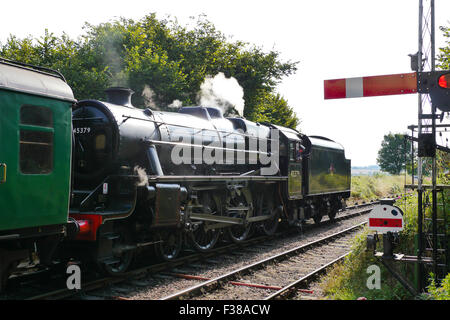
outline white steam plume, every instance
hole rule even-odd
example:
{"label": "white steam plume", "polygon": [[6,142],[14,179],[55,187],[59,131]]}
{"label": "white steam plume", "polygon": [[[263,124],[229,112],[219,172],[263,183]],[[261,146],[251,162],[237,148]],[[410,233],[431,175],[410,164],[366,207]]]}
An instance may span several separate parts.
{"label": "white steam plume", "polygon": [[213,77],[207,76],[201,86],[200,92],[198,93],[197,98],[200,105],[206,107],[216,107],[221,108],[224,114],[232,108],[236,110],[241,117],[244,113],[244,98],[243,100],[244,93],[243,89],[235,78],[226,78],[222,72]]}
{"label": "white steam plume", "polygon": [[146,84],[145,83],[142,93],[142,95],[144,102],[145,107],[153,109],[159,110],[154,100],[154,96],[155,94],[153,90]]}
{"label": "white steam plume", "polygon": [[146,173],[145,169],[138,166],[135,166],[134,168],[134,172],[138,175],[139,179],[137,186],[144,186],[148,185],[148,177]]}
{"label": "white steam plume", "polygon": [[170,108],[178,108],[182,107],[182,101],[181,101],[177,99],[175,100],[170,104],[167,106]]}

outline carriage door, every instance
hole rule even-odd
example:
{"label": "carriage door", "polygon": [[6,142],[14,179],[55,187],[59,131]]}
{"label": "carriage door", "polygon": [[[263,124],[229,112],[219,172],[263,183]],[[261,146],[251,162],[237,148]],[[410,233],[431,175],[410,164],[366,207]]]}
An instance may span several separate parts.
{"label": "carriage door", "polygon": [[10,116],[12,108],[11,99],[9,98],[10,94],[6,91],[0,89],[0,231],[8,229],[9,225],[11,210],[11,204],[9,200],[12,192],[10,174],[14,168],[15,161],[14,160],[14,142],[10,143],[11,136],[13,139],[17,123],[17,122],[14,116],[11,120]]}
{"label": "carriage door", "polygon": [[[7,175],[7,165],[6,161],[5,144],[3,140],[3,131],[2,133],[4,126],[3,111],[4,105],[3,107],[2,103],[0,99],[0,185],[6,183]],[[3,203],[2,194],[2,188],[0,188],[0,205],[4,204]]]}
{"label": "carriage door", "polygon": [[301,199],[302,197],[302,150],[300,146],[300,142],[291,140],[289,142],[289,162],[288,179],[288,183],[289,199]]}

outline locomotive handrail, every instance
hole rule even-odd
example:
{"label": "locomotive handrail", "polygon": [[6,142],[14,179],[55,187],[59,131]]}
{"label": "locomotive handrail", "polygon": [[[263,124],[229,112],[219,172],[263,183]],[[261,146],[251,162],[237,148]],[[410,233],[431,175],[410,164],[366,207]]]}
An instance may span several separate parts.
{"label": "locomotive handrail", "polygon": [[[214,129],[196,128],[191,127],[179,124],[175,124],[169,123],[163,121],[159,121],[150,119],[146,119],[125,115],[121,116],[128,119],[132,119],[146,121],[152,122],[161,125],[167,125],[180,127],[185,128],[187,128],[200,131],[210,131],[214,132],[214,130]],[[216,131],[221,133],[234,134],[239,135],[250,138],[256,138],[260,140],[273,141],[277,141],[276,139],[272,139],[256,137],[251,135],[248,135],[244,133],[236,132],[232,132],[221,130],[215,129],[215,130]]]}
{"label": "locomotive handrail", "polygon": [[88,118],[73,118],[72,121],[86,121],[90,120],[88,121],[97,120],[104,120],[100,117],[90,117]]}
{"label": "locomotive handrail", "polygon": [[213,176],[148,176],[149,182],[155,182],[164,181],[168,182],[173,181],[194,181],[198,182],[203,181],[211,181],[215,182],[224,181],[286,181],[288,178],[288,176],[235,176],[220,176],[217,175]]}
{"label": "locomotive handrail", "polygon": [[[199,175],[189,176],[181,176],[177,175],[169,176],[164,176],[148,175],[148,180],[153,183],[161,181],[165,182],[178,181],[212,181],[216,182],[221,181],[240,181],[244,180],[263,181],[286,181],[288,178],[288,176],[245,176],[237,175],[225,176],[219,175],[203,176]],[[110,175],[109,178],[137,178],[137,175],[128,175]]]}
{"label": "locomotive handrail", "polygon": [[237,152],[253,153],[260,154],[265,154],[269,156],[273,154],[272,152],[266,152],[252,151],[244,149],[233,149],[221,147],[212,146],[195,144],[191,144],[179,142],[172,141],[148,140],[144,140],[141,142],[148,144],[172,145],[177,146],[182,146],[198,148],[213,149],[220,149],[224,151]]}

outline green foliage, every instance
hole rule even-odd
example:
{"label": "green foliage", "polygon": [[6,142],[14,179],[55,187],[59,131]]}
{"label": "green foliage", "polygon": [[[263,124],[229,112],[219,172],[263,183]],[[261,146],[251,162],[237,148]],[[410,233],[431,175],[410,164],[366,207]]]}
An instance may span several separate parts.
{"label": "green foliage", "polygon": [[[387,300],[394,300],[411,298],[408,292],[394,279],[389,276],[389,273],[374,256],[372,252],[366,251],[366,238],[369,232],[367,227],[360,233],[353,240],[351,253],[345,258],[344,262],[333,268],[322,280],[321,285],[328,299],[339,300],[355,300],[360,297],[364,297],[370,300],[376,300],[380,299]],[[367,279],[369,275],[366,269],[371,265],[376,265],[380,267],[381,273],[381,289],[369,289],[367,286]]]}
{"label": "green foliage", "polygon": [[442,279],[441,285],[437,288],[434,278],[434,274],[430,273],[430,284],[427,289],[428,289],[428,296],[427,298],[435,300],[450,300],[450,274],[449,272],[443,280]]}
{"label": "green foliage", "polygon": [[371,200],[391,196],[402,193],[404,182],[404,176],[399,175],[395,176],[379,173],[369,176],[352,176],[351,183],[351,196],[355,201],[358,200],[370,201]]}
{"label": "green foliage", "polygon": [[285,77],[297,71],[297,62],[281,62],[277,51],[264,52],[259,48],[240,41],[231,42],[203,16],[198,17],[192,30],[179,25],[176,19],[157,20],[153,12],[138,21],[122,18],[96,25],[85,23],[85,34],[76,40],[72,40],[64,33],[60,38],[46,30],[44,35],[36,39],[29,37],[21,39],[11,35],[4,45],[0,45],[0,56],[18,61],[57,69],[65,76],[77,99],[105,99],[104,89],[110,86],[125,86],[134,89],[133,104],[138,107],[150,107],[165,110],[175,99],[186,105],[197,103],[197,95],[206,76],[214,76],[221,72],[227,77],[235,77],[244,90],[245,116],[251,121],[267,121],[294,128],[299,124],[298,118],[285,99],[275,92],[276,85]]}
{"label": "green foliage", "polygon": [[438,67],[442,69],[442,70],[446,70],[450,69],[450,27],[448,27],[440,26],[439,29],[443,32],[443,36],[446,38],[445,43],[447,44],[444,48],[439,48],[438,59],[439,62]]}
{"label": "green foliage", "polygon": [[444,151],[437,150],[436,155],[436,165],[438,169],[437,172],[437,182],[441,184],[449,185],[450,183],[450,153],[442,152]]}
{"label": "green foliage", "polygon": [[384,136],[381,146],[380,150],[378,152],[377,163],[383,171],[396,175],[398,175],[408,161],[408,157],[411,147],[410,141],[406,141],[404,134],[394,134],[390,133]]}
{"label": "green foliage", "polygon": [[286,100],[278,94],[274,94],[266,90],[261,89],[254,98],[253,109],[245,109],[245,116],[258,122],[269,122],[274,124],[293,128],[297,128],[300,123],[293,110],[288,104]]}

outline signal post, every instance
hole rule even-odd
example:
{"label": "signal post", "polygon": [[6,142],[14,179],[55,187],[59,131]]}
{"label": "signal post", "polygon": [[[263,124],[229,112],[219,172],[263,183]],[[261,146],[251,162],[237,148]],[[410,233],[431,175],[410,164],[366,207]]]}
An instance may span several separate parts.
{"label": "signal post", "polygon": [[[419,0],[419,51],[411,56],[412,73],[397,74],[324,80],[324,99],[331,99],[352,98],[404,94],[418,94],[418,125],[407,127],[412,130],[412,136],[408,138],[418,143],[418,182],[414,184],[414,172],[412,172],[412,184],[404,186],[418,191],[418,243],[417,256],[394,255],[393,251],[399,230],[388,230],[394,222],[383,216],[381,210],[394,205],[387,200],[377,207],[369,219],[369,227],[378,232],[383,233],[384,253],[374,253],[392,273],[411,293],[415,294],[416,290],[398,273],[388,261],[400,261],[417,263],[418,268],[417,291],[421,292],[424,288],[425,266],[432,265],[432,270],[435,276],[435,280],[439,281],[438,274],[445,275],[448,271],[447,224],[445,208],[445,190],[450,189],[450,185],[437,185],[436,148],[450,154],[450,148],[436,144],[437,128],[450,128],[450,124],[436,124],[436,120],[443,121],[445,113],[450,113],[450,70],[435,71],[434,0]],[[432,185],[423,185],[422,161],[424,157],[432,157]],[[423,204],[424,190],[432,190],[432,217],[424,219]],[[437,197],[438,191],[442,193],[444,214],[442,219],[438,219],[437,214],[438,210]],[[377,234],[368,238],[368,246],[374,250],[378,238]],[[425,221],[431,221],[431,233],[424,229]],[[423,256],[427,250],[433,252],[431,257]],[[438,231],[439,223],[444,226],[442,233]],[[412,143],[411,158],[414,159],[414,147]],[[444,252],[444,261],[439,261],[439,256]],[[417,135],[416,139],[413,134],[417,128]],[[427,7],[424,11],[424,2]],[[444,273],[438,272],[444,269]],[[438,247],[443,244],[444,248]],[[382,223],[387,225],[376,225]]]}

